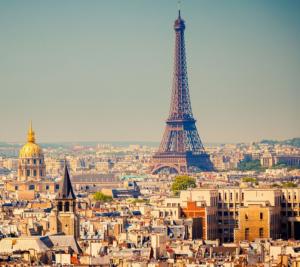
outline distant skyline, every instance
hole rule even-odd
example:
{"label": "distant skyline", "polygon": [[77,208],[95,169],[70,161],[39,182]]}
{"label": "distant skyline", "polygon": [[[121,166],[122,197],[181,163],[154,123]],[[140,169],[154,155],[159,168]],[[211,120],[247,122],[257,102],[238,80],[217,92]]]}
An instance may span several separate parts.
{"label": "distant skyline", "polygon": [[[177,16],[177,0],[161,0],[145,1],[140,0],[82,1],[76,0],[28,1],[0,1],[0,120],[1,124],[0,141],[25,142],[29,121],[32,120],[38,143],[71,141],[141,141],[160,142],[169,110],[173,70],[174,36],[173,23]],[[247,1],[187,0],[181,2],[181,14],[186,23],[185,35],[189,83],[193,113],[197,121],[197,127],[203,143],[249,142],[264,139],[286,139],[300,136],[300,15],[300,1],[258,0]]]}

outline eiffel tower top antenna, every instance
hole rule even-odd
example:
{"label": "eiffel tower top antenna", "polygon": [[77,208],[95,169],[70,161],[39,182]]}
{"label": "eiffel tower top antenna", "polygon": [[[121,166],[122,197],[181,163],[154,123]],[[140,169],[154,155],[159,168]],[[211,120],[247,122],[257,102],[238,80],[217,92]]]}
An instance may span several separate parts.
{"label": "eiffel tower top antenna", "polygon": [[178,0],[177,2],[178,16],[180,19],[181,11],[181,0]]}

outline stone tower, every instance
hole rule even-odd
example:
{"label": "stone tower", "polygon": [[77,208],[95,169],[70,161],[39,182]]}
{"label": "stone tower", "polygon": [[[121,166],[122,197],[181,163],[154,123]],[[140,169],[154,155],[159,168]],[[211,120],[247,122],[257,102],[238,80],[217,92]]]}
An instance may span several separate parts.
{"label": "stone tower", "polygon": [[69,174],[67,165],[65,162],[64,175],[60,187],[59,191],[54,201],[54,207],[50,215],[50,234],[58,234],[73,235],[76,240],[79,236],[79,217],[76,212],[76,197],[73,190],[72,185]]}

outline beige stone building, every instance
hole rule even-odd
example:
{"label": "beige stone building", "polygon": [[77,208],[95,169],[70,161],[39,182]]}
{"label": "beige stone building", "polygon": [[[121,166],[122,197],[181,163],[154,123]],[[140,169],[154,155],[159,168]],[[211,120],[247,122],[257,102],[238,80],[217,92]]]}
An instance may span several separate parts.
{"label": "beige stone building", "polygon": [[[179,198],[170,198],[165,200],[165,206],[174,207],[179,206],[183,217],[202,218],[202,231],[206,234],[202,235],[204,239],[211,239],[218,238],[222,243],[246,240],[253,240],[257,238],[271,238],[275,239],[282,238],[293,238],[300,239],[300,188],[252,188],[226,187],[217,189],[207,188],[198,188],[182,191]],[[217,231],[216,235],[213,233]]]}
{"label": "beige stone building", "polygon": [[277,207],[271,207],[267,205],[259,204],[251,204],[245,207],[241,207],[239,210],[238,223],[238,227],[234,229],[234,238],[235,242],[238,242],[246,240],[249,241],[253,241],[258,238],[269,238],[276,239],[280,238],[280,219],[279,215],[280,213]]}
{"label": "beige stone building", "polygon": [[18,180],[20,181],[39,180],[45,178],[45,167],[44,156],[41,147],[35,143],[35,133],[32,128],[32,123],[30,125],[27,136],[27,142],[21,149],[19,153],[18,170]]}
{"label": "beige stone building", "polygon": [[30,200],[36,198],[41,193],[56,193],[59,189],[59,184],[51,180],[46,178],[46,168],[45,164],[43,151],[39,145],[35,143],[35,133],[32,128],[31,123],[27,135],[27,142],[21,149],[19,153],[18,166],[18,175],[17,180],[7,180],[4,185],[6,190],[9,192],[14,192],[16,199],[23,200]]}
{"label": "beige stone building", "polygon": [[283,234],[283,237],[288,238],[300,239],[300,189],[299,187],[297,188],[285,188],[281,189],[281,230]]}

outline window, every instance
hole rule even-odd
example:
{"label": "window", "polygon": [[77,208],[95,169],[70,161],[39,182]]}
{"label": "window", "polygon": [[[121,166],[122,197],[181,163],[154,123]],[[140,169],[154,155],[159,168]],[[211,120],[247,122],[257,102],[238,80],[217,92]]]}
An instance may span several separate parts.
{"label": "window", "polygon": [[40,176],[43,176],[43,172],[44,171],[40,170]]}
{"label": "window", "polygon": [[222,198],[221,197],[221,193],[218,194],[219,198],[219,200],[220,202]]}
{"label": "window", "polygon": [[36,177],[37,175],[37,171],[35,169],[33,172],[33,176]]}
{"label": "window", "polygon": [[264,234],[264,229],[263,228],[259,228],[259,237],[262,238],[263,238]]}
{"label": "window", "polygon": [[59,184],[55,184],[55,188],[57,191],[60,187]]}
{"label": "window", "polygon": [[249,238],[249,228],[246,228],[245,231],[245,240],[248,240]]}
{"label": "window", "polygon": [[245,216],[245,220],[248,220],[248,214],[246,212]]}
{"label": "window", "polygon": [[40,158],[39,163],[42,164],[43,160],[41,159]]}
{"label": "window", "polygon": [[15,190],[18,190],[18,186],[15,186]]}
{"label": "window", "polygon": [[263,214],[264,213],[260,212],[260,220],[263,220]]}
{"label": "window", "polygon": [[244,193],[242,193],[242,200],[244,200]]}
{"label": "window", "polygon": [[29,185],[28,189],[30,190],[34,190],[35,189],[35,185],[31,184],[32,185]]}
{"label": "window", "polygon": [[233,194],[231,192],[230,194],[230,200],[234,199],[233,198]]}
{"label": "window", "polygon": [[26,170],[26,176],[30,176],[30,170]]}
{"label": "window", "polygon": [[58,211],[62,211],[62,202],[60,200],[58,203]]}
{"label": "window", "polygon": [[33,162],[34,166],[36,163],[36,159],[34,159]]}
{"label": "window", "polygon": [[67,202],[65,204],[65,211],[70,211],[70,204],[71,203]]}
{"label": "window", "polygon": [[224,199],[227,200],[227,193],[224,194]]}
{"label": "window", "polygon": [[49,185],[46,185],[46,190],[49,190],[50,186],[49,188]]}

